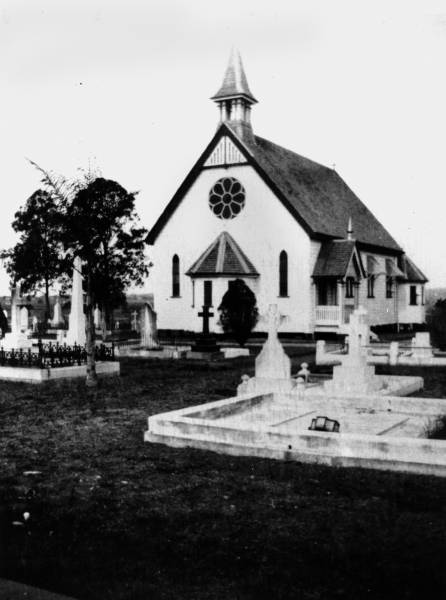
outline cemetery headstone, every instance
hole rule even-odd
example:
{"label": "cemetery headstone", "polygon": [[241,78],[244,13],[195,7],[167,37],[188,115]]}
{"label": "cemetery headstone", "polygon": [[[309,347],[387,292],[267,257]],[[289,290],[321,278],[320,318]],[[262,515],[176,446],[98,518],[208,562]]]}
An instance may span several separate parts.
{"label": "cemetery headstone", "polygon": [[291,362],[278,338],[278,330],[285,317],[279,314],[277,305],[271,304],[266,315],[260,319],[267,324],[267,339],[262,349],[255,362],[255,376],[260,378],[279,379],[291,379]]}
{"label": "cemetery headstone", "polygon": [[195,343],[192,348],[192,353],[200,353],[211,356],[220,352],[216,340],[216,336],[210,333],[209,322],[210,318],[214,316],[214,313],[212,313],[209,306],[203,304],[202,311],[197,314],[203,319],[202,333],[198,335]]}
{"label": "cemetery headstone", "polygon": [[141,324],[140,335],[141,345],[147,348],[152,349],[159,347],[158,341],[157,324],[157,315],[150,303],[145,303],[141,309]]}
{"label": "cemetery headstone", "polygon": [[369,328],[367,320],[367,311],[362,307],[360,307],[351,314],[349,326],[349,344],[348,353],[344,358],[342,364],[333,367],[333,379],[324,383],[325,392],[332,394],[367,394],[377,392],[381,387],[381,383],[379,378],[375,374],[375,366],[367,364],[367,350],[364,346],[368,343],[369,337]]}
{"label": "cemetery headstone", "polygon": [[74,261],[72,284],[71,303],[71,307],[69,319],[69,327],[66,340],[68,345],[72,345],[75,344],[83,346],[86,341],[85,325],[86,321],[83,304],[82,271],[82,265],[80,257],[77,256]]}
{"label": "cemetery headstone", "polygon": [[64,322],[62,314],[62,310],[59,296],[56,300],[55,305],[54,303],[53,317],[51,321],[51,325],[54,327],[60,326]]}
{"label": "cemetery headstone", "polygon": [[94,310],[94,325],[96,329],[99,329],[101,326],[101,311],[99,307],[97,305]]}

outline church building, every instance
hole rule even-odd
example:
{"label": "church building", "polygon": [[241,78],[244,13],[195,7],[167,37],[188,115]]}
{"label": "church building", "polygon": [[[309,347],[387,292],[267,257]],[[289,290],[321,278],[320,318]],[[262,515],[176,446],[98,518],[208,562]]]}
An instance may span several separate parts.
{"label": "church building", "polygon": [[[150,254],[153,264],[150,279],[160,329],[201,332],[202,320],[198,315],[204,305],[211,307],[210,330],[220,332],[217,309],[230,282],[242,278],[255,294],[260,315],[265,314],[269,304],[277,304],[280,313],[288,317],[281,329],[297,333],[345,333],[351,312],[361,304],[368,312],[371,325],[403,325],[421,323],[425,321],[424,288],[427,279],[388,232],[335,171],[256,135],[251,124],[251,109],[258,102],[250,90],[239,53],[233,51],[220,88],[212,98],[218,107],[220,123],[215,134],[149,233]],[[261,322],[256,329],[263,331]]]}

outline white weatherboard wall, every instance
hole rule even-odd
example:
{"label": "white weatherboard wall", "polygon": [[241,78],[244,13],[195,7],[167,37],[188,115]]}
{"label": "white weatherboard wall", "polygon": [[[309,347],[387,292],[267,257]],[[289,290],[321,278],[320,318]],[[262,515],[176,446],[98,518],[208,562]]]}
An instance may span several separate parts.
{"label": "white weatherboard wall", "polygon": [[376,274],[374,286],[374,297],[369,299],[368,294],[367,278],[362,280],[359,290],[359,304],[363,306],[367,311],[369,324],[373,324],[380,325],[397,323],[398,319],[397,308],[398,310],[398,302],[396,286],[394,282],[392,298],[386,298],[386,259],[391,259],[396,264],[396,258],[390,255],[385,255],[369,252],[361,252],[361,258],[365,269],[367,269],[367,256],[373,256],[377,262],[374,269]]}
{"label": "white weatherboard wall", "polygon": [[[185,273],[222,231],[227,231],[240,246],[260,274],[257,280],[246,278],[246,282],[256,294],[260,314],[266,313],[269,303],[277,304],[281,313],[288,316],[287,322],[282,325],[282,330],[310,332],[312,315],[310,253],[311,243],[309,237],[250,165],[203,169],[159,235],[150,254],[154,264],[151,274],[151,289],[154,293],[158,316],[158,328],[163,329],[180,329],[201,331],[202,321],[197,315],[203,303],[202,279],[196,279],[195,307],[192,307],[192,280]],[[228,221],[217,218],[208,207],[209,190],[221,177],[236,177],[246,190],[246,205],[237,217]],[[284,249],[288,254],[288,298],[279,298],[279,254]],[[173,254],[178,254],[180,261],[180,298],[172,298],[171,266]],[[213,305],[216,310],[227,287],[227,281],[214,279]],[[218,318],[217,313],[211,321],[211,329],[214,325]],[[262,330],[261,322],[256,329]]]}
{"label": "white weatherboard wall", "polygon": [[[424,284],[414,284],[409,283],[407,284],[400,285],[398,301],[399,307],[399,311],[400,323],[425,323],[425,307],[422,303]],[[410,305],[410,288],[412,285],[416,286],[417,294],[417,305]]]}

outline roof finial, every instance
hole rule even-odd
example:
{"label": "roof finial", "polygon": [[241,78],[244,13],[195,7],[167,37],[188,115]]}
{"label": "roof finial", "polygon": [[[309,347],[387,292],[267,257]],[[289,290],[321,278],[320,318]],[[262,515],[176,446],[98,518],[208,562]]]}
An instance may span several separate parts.
{"label": "roof finial", "polygon": [[347,234],[347,240],[353,240],[353,232],[352,217],[350,216],[348,221]]}

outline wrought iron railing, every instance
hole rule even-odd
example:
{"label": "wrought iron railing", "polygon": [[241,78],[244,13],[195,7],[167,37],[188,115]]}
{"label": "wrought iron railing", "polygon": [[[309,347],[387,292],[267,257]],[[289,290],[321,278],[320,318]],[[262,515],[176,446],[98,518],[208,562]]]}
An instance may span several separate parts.
{"label": "wrought iron railing", "polygon": [[[85,364],[87,361],[87,355],[86,348],[75,344],[71,346],[50,343],[44,344],[40,342],[36,348],[9,350],[0,349],[0,366],[22,367],[29,368],[50,368],[72,366]],[[108,346],[102,344],[95,347],[95,361],[109,361],[114,360],[115,356],[114,351],[114,345]]]}

